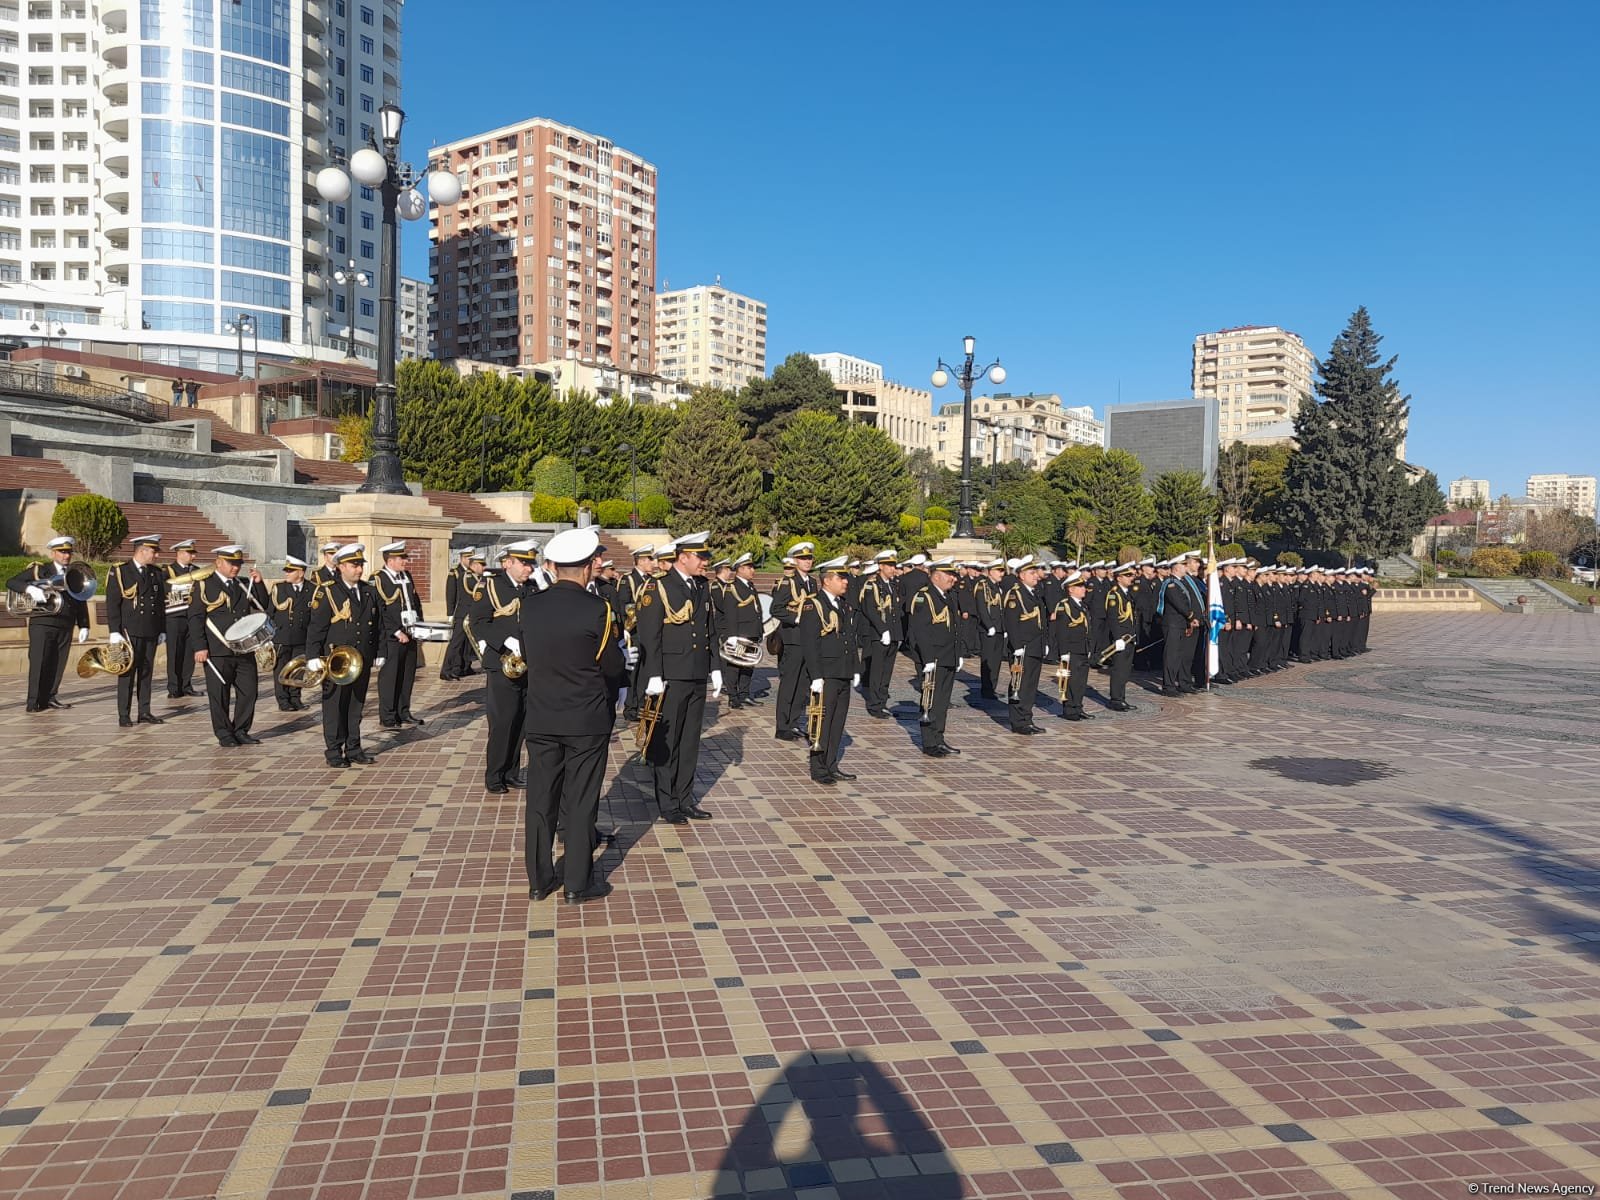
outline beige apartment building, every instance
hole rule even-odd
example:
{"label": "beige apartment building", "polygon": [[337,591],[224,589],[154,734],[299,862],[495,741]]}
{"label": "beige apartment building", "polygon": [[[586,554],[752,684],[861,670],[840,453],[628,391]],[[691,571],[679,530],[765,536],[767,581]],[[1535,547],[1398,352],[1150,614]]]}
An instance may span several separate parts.
{"label": "beige apartment building", "polygon": [[[976,463],[1020,461],[1040,470],[1071,444],[1103,446],[1105,433],[1104,424],[1095,418],[1091,406],[1067,408],[1058,394],[998,394],[973,398],[972,456]],[[962,451],[962,402],[943,404],[934,420],[934,459],[944,466],[959,470]]]}
{"label": "beige apartment building", "polygon": [[[1219,409],[1219,439],[1224,446],[1243,439],[1262,441],[1262,428],[1290,420],[1297,410],[1302,397],[1313,390],[1316,361],[1299,335],[1277,326],[1241,326],[1196,336],[1193,343],[1192,385],[1194,398],[1216,398]],[[1288,441],[1287,435],[1269,437],[1274,441]]]}
{"label": "beige apartment building", "polygon": [[457,205],[430,209],[430,273],[434,281],[432,342],[438,358],[464,357],[510,365],[572,358],[607,363],[627,371],[652,372],[654,364],[654,304],[656,261],[657,168],[653,164],[599,136],[540,117],[439,146],[430,152],[429,168],[453,171],[461,179],[462,195]]}
{"label": "beige apartment building", "polygon": [[1531,475],[1527,478],[1526,494],[1532,505],[1542,510],[1567,509],[1580,516],[1592,518],[1596,517],[1597,481],[1596,476],[1552,473]]}
{"label": "beige apartment building", "polygon": [[723,287],[719,276],[715,284],[661,292],[655,298],[656,330],[656,369],[665,378],[737,391],[753,378],[762,378],[766,372],[767,304]]}
{"label": "beige apartment building", "polygon": [[1449,488],[1449,502],[1454,506],[1489,503],[1492,494],[1489,480],[1461,477],[1451,481]]}
{"label": "beige apartment building", "polygon": [[931,392],[883,379],[835,384],[835,390],[840,394],[843,414],[850,420],[880,428],[906,452],[932,448],[934,423]]}

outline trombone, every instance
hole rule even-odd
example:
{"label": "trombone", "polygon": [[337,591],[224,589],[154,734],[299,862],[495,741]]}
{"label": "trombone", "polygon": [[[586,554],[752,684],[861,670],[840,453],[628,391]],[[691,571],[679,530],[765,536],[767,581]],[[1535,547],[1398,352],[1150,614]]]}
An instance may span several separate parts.
{"label": "trombone", "polygon": [[636,752],[642,760],[648,750],[656,727],[660,719],[665,698],[665,691],[655,694],[646,694],[641,703],[639,711],[640,715],[633,732]]}
{"label": "trombone", "polygon": [[823,749],[822,741],[823,736],[825,712],[823,691],[812,692],[806,709],[807,721],[807,736],[811,752],[820,753]]}

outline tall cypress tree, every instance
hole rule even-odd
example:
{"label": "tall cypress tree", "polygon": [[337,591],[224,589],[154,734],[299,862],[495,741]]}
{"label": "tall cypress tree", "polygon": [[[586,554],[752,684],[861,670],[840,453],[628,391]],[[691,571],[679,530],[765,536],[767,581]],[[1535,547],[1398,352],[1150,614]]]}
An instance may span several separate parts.
{"label": "tall cypress tree", "polygon": [[1376,556],[1404,548],[1427,520],[1417,515],[1430,506],[1413,495],[1405,464],[1396,455],[1405,432],[1409,400],[1390,376],[1396,358],[1380,359],[1381,336],[1373,329],[1365,307],[1357,309],[1319,367],[1316,391],[1321,398],[1305,397],[1295,418],[1296,451],[1287,466],[1281,508],[1285,533],[1300,546]]}
{"label": "tall cypress tree", "polygon": [[731,396],[717,389],[701,388],[679,410],[681,420],[663,441],[658,470],[674,511],[672,530],[676,535],[709,528],[717,542],[724,543],[750,528],[750,509],[760,493],[761,473],[742,430]]}

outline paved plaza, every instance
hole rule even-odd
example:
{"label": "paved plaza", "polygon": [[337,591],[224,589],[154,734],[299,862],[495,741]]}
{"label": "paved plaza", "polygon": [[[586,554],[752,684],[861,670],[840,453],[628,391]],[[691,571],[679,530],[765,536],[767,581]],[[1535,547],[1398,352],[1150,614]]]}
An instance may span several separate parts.
{"label": "paved plaza", "polygon": [[260,712],[261,747],[217,749],[200,700],[163,726],[118,730],[111,686],[69,679],[70,712],[26,715],[15,679],[0,727],[0,1196],[45,1200],[258,1197],[292,1200],[777,1197],[1188,1200],[1254,1197],[1466,1198],[1473,1184],[1595,1184],[1600,1171],[1600,618],[1445,614],[1374,619],[1373,652],[1355,661],[1307,666],[1178,704],[1142,693],[1137,713],[1074,725],[1045,714],[1046,737],[1010,736],[1000,708],[953,707],[949,737],[965,754],[936,762],[916,753],[913,696],[899,670],[897,722],[870,721],[854,701],[844,764],[860,781],[826,790],[809,783],[803,750],[772,738],[772,710],[711,708],[700,775],[710,824],[653,825],[647,777],[615,741],[601,817],[612,897],[580,908],[525,899],[519,798],[483,794],[480,689],[471,682],[418,686],[423,729],[369,738],[378,766],[326,770],[316,713]]}

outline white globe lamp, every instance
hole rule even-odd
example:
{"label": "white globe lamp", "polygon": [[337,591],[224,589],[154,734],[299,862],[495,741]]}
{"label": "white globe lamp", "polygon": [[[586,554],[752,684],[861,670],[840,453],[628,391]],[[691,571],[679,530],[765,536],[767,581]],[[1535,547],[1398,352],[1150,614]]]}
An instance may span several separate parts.
{"label": "white globe lamp", "polygon": [[427,202],[415,188],[410,188],[400,193],[397,199],[397,211],[403,220],[413,221],[422,217],[426,213]]}
{"label": "white globe lamp", "polygon": [[319,171],[315,178],[315,185],[319,195],[331,203],[342,203],[349,198],[352,188],[350,177],[338,167],[328,166]]}
{"label": "white globe lamp", "polygon": [[387,165],[382,154],[374,149],[368,147],[360,150],[351,156],[349,164],[351,176],[364,186],[375,187],[383,183],[387,174]]}
{"label": "white globe lamp", "polygon": [[1003,384],[1007,378],[1007,374],[1003,367],[997,364],[989,371],[989,379],[996,385]]}
{"label": "white globe lamp", "polygon": [[459,179],[455,174],[444,170],[436,170],[428,173],[427,180],[429,196],[434,203],[441,206],[450,206],[457,203],[461,196],[461,187]]}
{"label": "white globe lamp", "polygon": [[949,383],[949,375],[942,367],[932,372],[931,381],[935,388],[943,388]]}

